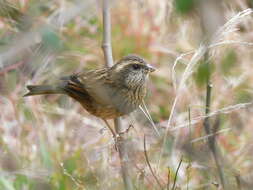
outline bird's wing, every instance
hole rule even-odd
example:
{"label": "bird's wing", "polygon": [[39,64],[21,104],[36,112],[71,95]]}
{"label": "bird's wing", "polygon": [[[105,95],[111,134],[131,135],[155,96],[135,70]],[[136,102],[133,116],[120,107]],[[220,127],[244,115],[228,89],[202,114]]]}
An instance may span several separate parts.
{"label": "bird's wing", "polygon": [[109,76],[108,75],[108,69],[106,68],[102,68],[104,69],[99,69],[85,72],[78,74],[77,77],[79,81],[83,86],[87,92],[98,104],[105,105],[111,105],[112,103],[110,95],[113,90],[111,83],[112,83]]}
{"label": "bird's wing", "polygon": [[111,107],[124,114],[132,111],[136,109],[136,105],[132,103],[132,102],[129,96],[128,98],[129,93],[129,89],[125,88],[122,84],[118,83],[118,81],[114,81],[110,76],[110,72],[105,68],[106,69],[97,70],[79,75],[79,80],[84,84],[85,88],[95,101],[100,105],[106,106],[107,107]]}
{"label": "bird's wing", "polygon": [[84,84],[81,83],[77,75],[70,75],[72,76],[63,77],[61,78],[62,82],[59,84],[59,88],[60,88],[67,94],[79,102],[88,110],[89,110],[94,106],[92,105],[93,99],[92,97],[86,89],[84,85]]}

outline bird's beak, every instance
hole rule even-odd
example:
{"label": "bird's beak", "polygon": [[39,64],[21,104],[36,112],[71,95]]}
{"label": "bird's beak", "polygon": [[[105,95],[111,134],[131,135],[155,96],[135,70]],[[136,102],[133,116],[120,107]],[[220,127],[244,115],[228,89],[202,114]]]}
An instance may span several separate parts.
{"label": "bird's beak", "polygon": [[149,72],[153,72],[157,69],[156,68],[149,64],[147,64],[147,68]]}

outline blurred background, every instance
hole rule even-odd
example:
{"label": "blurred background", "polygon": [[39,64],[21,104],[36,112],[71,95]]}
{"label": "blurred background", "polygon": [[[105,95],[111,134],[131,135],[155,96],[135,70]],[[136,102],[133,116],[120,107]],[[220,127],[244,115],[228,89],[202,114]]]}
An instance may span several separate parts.
{"label": "blurred background", "polygon": [[[125,117],[123,123],[125,127],[133,125],[126,134],[129,158],[131,162],[131,176],[135,189],[174,189],[189,189],[253,189],[253,183],[253,151],[252,86],[253,82],[252,67],[252,45],[253,37],[252,0],[158,0],[126,0],[122,1],[111,1],[113,59],[117,60],[130,53],[141,55],[158,69],[150,76],[148,95],[145,101],[153,120],[163,137],[157,138],[148,120],[140,110]],[[102,20],[101,1],[96,0],[0,0],[0,190],[50,190],[89,189],[114,190],[124,189],[120,171],[120,162],[110,132],[104,129],[104,122],[90,115],[78,104],[65,96],[53,95],[23,98],[28,84],[52,83],[60,77],[87,69],[104,67],[104,59],[101,47],[102,41]],[[209,118],[210,131],[207,135],[204,129],[206,102],[206,90],[207,82],[212,84]],[[143,139],[144,133],[146,137],[146,151],[150,164],[159,180],[160,186],[156,181],[149,168],[144,154]],[[207,140],[211,135],[213,142],[212,147]]]}

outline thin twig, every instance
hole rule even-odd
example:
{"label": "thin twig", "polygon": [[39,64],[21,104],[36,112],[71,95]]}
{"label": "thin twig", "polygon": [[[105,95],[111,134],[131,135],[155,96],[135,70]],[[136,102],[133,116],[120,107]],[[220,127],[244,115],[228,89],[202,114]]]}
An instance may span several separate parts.
{"label": "thin twig", "polygon": [[[205,115],[208,115],[210,111],[211,93],[212,87],[212,86],[210,82],[209,76],[207,80],[206,91],[206,96],[205,111]],[[204,127],[207,134],[210,134],[210,128],[209,117],[206,117],[204,121]],[[210,71],[209,61],[207,59],[209,58],[205,58],[206,63],[204,64],[207,64],[208,69],[209,73]],[[205,57],[208,57],[206,52]]]}
{"label": "thin twig", "polygon": [[[191,128],[195,127],[194,125],[198,123],[207,117],[209,117],[209,118],[219,114],[228,114],[232,112],[237,111],[237,110],[247,108],[253,105],[253,102],[248,102],[246,103],[241,103],[233,105],[228,106],[214,111],[209,113],[208,115],[204,115],[196,117],[191,119]],[[168,130],[171,132],[176,131],[182,128],[190,126],[189,125],[189,121],[185,122],[187,123],[178,124],[180,125],[173,126]],[[161,128],[168,128],[165,126],[161,126]]]}
{"label": "thin twig", "polygon": [[1,70],[0,71],[0,75],[2,75],[12,70],[17,69],[25,63],[26,62],[21,61],[14,64],[10,65],[9,65],[5,67]]}
{"label": "thin twig", "polygon": [[63,174],[70,178],[78,188],[83,189],[84,189],[84,186],[80,180],[76,179],[69,173],[68,172],[65,168],[63,163],[60,163],[60,166],[63,170]]}
{"label": "thin twig", "polygon": [[[192,137],[191,132],[191,110],[189,106],[188,110],[188,114],[189,126],[189,141],[191,142]],[[189,177],[190,179],[189,171],[191,163],[192,158],[190,154],[189,159],[190,157],[190,162],[187,167],[187,190],[189,189],[188,185],[189,187]],[[193,143],[190,143],[190,148],[193,149]]]}
{"label": "thin twig", "polygon": [[163,188],[163,186],[160,182],[158,178],[155,174],[153,170],[149,161],[147,152],[146,147],[146,138],[144,134],[144,153],[147,164],[152,175],[156,181],[158,185],[159,185],[162,190]]}
{"label": "thin twig", "polygon": [[238,190],[239,190],[243,189],[241,187],[241,183],[240,176],[238,175],[233,176],[235,177]]}
{"label": "thin twig", "polygon": [[188,117],[189,125],[188,123],[189,131],[189,140],[190,142],[192,138],[191,131],[191,110],[189,106],[188,111]]}
{"label": "thin twig", "polygon": [[166,186],[167,190],[169,190],[170,186],[170,168],[168,167],[167,181],[167,188]]}
{"label": "thin twig", "polygon": [[142,107],[141,104],[139,107],[144,114],[145,116],[150,122],[152,126],[158,137],[160,137],[161,136],[155,124],[154,123],[154,122],[150,114],[144,101],[143,99],[142,103]]}
{"label": "thin twig", "polygon": [[103,120],[106,124],[113,136],[113,138],[116,138],[117,135],[116,134],[109,124],[107,120],[103,119]]}
{"label": "thin twig", "polygon": [[[216,145],[215,139],[215,135],[212,135],[208,137],[208,145],[212,153],[214,160],[215,161],[219,176],[223,189],[225,189],[225,182],[223,172],[221,168],[220,161],[218,157]],[[210,112],[211,96],[211,94],[212,86],[210,80],[210,74],[209,74],[207,78],[206,85],[206,98],[205,109],[205,113],[207,116]],[[206,117],[203,124],[206,134],[209,135],[212,133],[211,130],[210,122],[209,117]],[[206,65],[207,63],[208,71],[210,72],[210,66],[208,50],[205,54],[204,59]]]}
{"label": "thin twig", "polygon": [[172,190],[174,190],[176,187],[176,183],[179,169],[181,165],[183,158],[181,157],[179,164],[177,168],[176,173],[174,179]]}
{"label": "thin twig", "polygon": [[189,189],[189,185],[190,175],[190,171],[189,171],[191,167],[191,162],[190,162],[187,167],[186,169],[187,171],[187,190]]}
{"label": "thin twig", "polygon": [[231,130],[231,128],[224,128],[226,129],[222,129],[214,133],[209,133],[211,134],[200,137],[194,139],[189,142],[193,143],[197,142],[203,140],[204,140],[211,137],[221,133],[223,133],[227,132]]}
{"label": "thin twig", "polygon": [[127,129],[126,129],[123,131],[119,133],[119,135],[123,135],[127,133],[128,133],[131,128],[133,128],[135,127],[131,124],[130,124]]}

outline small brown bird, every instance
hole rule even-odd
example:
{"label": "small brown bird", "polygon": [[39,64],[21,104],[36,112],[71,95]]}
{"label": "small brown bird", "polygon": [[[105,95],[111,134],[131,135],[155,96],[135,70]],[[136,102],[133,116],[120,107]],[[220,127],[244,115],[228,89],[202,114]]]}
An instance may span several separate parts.
{"label": "small brown bird", "polygon": [[142,58],[136,55],[129,55],[124,57],[111,67],[88,71],[85,71],[79,74],[75,74],[60,79],[58,83],[54,85],[31,85],[27,86],[29,92],[23,96],[54,94],[64,94],[71,97],[77,101],[90,113],[105,120],[119,117],[130,113],[138,108],[146,94],[146,84],[149,73],[156,70]]}

